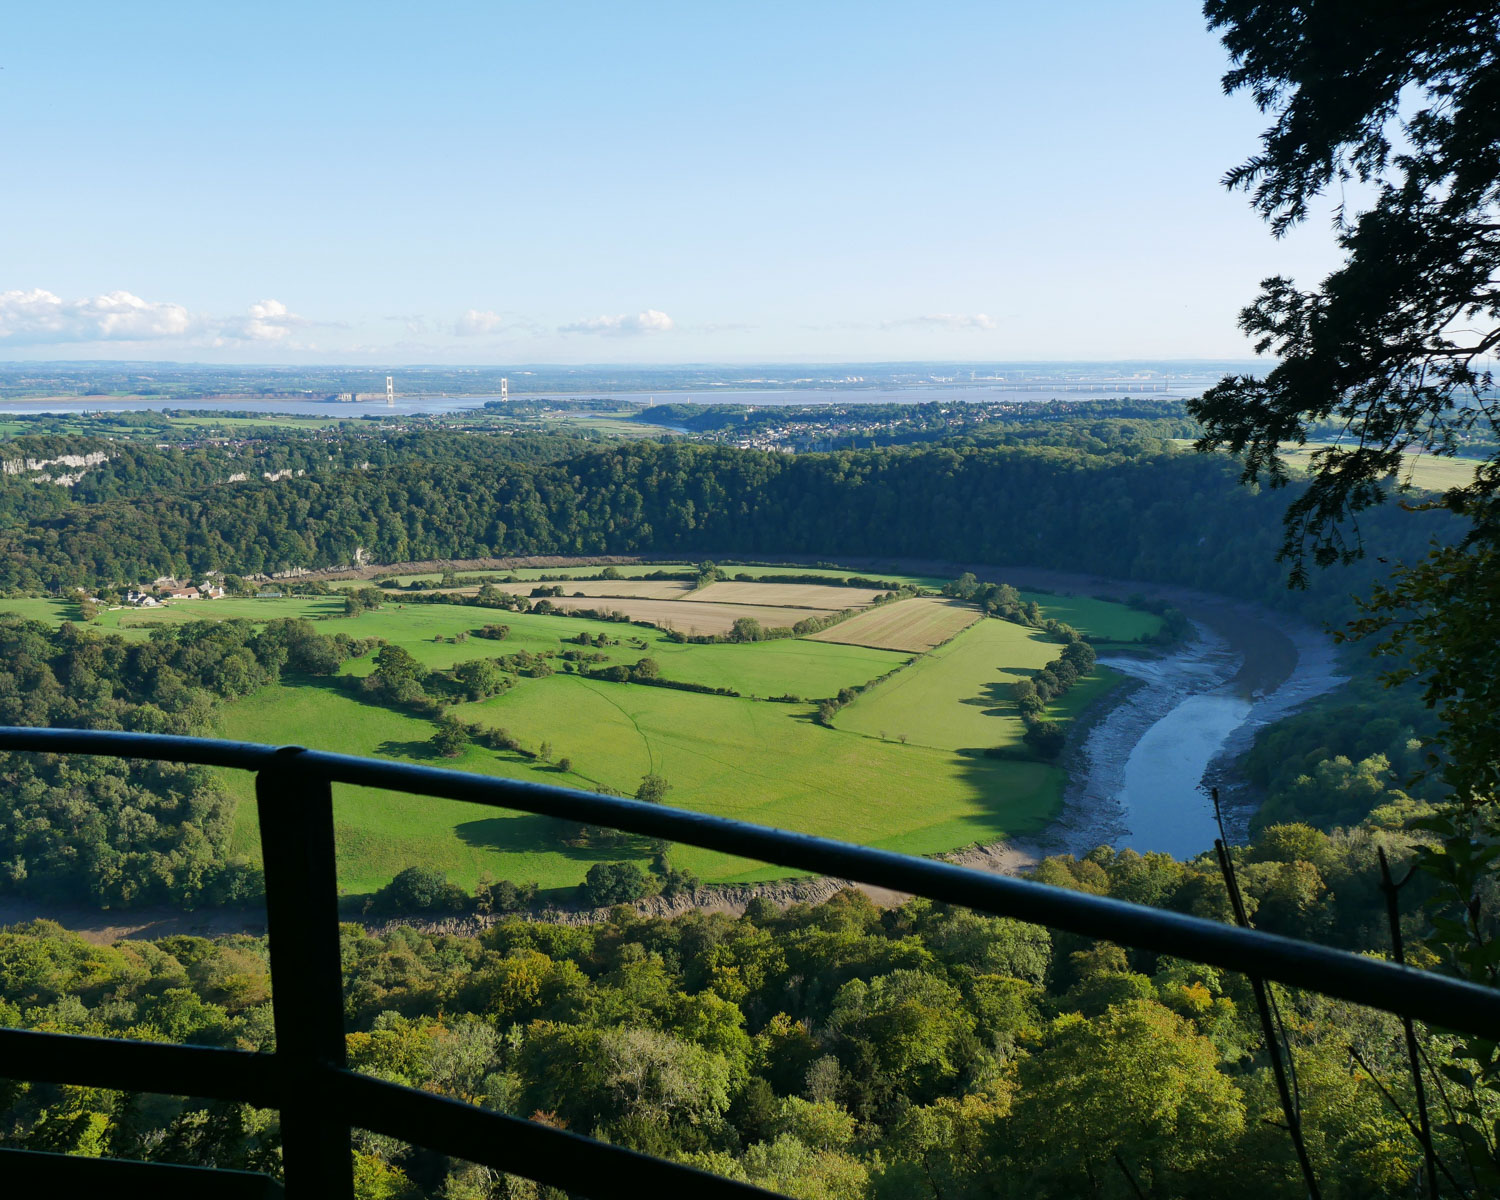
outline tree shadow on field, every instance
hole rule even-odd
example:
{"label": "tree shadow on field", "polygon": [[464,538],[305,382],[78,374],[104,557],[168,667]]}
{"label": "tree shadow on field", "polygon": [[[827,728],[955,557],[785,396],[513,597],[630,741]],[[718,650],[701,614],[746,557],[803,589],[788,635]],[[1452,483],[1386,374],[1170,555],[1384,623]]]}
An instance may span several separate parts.
{"label": "tree shadow on field", "polygon": [[1014,700],[1010,690],[1011,684],[1003,682],[992,682],[982,686],[980,695],[959,701],[964,705],[984,708],[984,715],[993,716],[1010,715],[1014,708]]}
{"label": "tree shadow on field", "polygon": [[1024,743],[990,748],[964,748],[955,752],[958,763],[958,778],[980,798],[981,812],[963,822],[974,826],[973,840],[984,844],[997,840],[991,821],[1003,829],[998,840],[1022,837],[1046,837],[1045,830],[1058,813],[1057,798],[1046,784],[1046,777],[1058,769],[1055,763],[1039,759]]}
{"label": "tree shadow on field", "polygon": [[513,853],[552,852],[576,861],[589,863],[649,857],[646,838],[625,834],[607,844],[577,846],[565,844],[562,839],[569,830],[577,828],[577,824],[538,814],[516,813],[464,822],[454,827],[455,832],[465,844],[475,848]]}
{"label": "tree shadow on field", "polygon": [[376,754],[382,757],[393,758],[399,757],[425,761],[435,761],[440,762],[444,759],[427,740],[407,740],[387,739],[379,744],[375,749]]}

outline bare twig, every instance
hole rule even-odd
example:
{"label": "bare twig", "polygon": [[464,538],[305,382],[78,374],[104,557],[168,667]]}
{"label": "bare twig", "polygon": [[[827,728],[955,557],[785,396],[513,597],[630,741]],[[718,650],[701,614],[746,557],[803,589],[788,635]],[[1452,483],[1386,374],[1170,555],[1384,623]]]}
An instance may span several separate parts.
{"label": "bare twig", "polygon": [[[1283,1111],[1299,1165],[1311,1200],[1320,1200],[1321,1195],[1302,1134],[1299,1107],[1294,1101],[1283,1060],[1282,1047],[1264,982],[1253,974],[1247,977],[1252,986],[1266,1045]],[[1237,924],[1246,928],[1250,927],[1226,842],[1216,838],[1215,847]],[[1292,1057],[1289,1044],[1286,1048],[1286,1057]]]}
{"label": "bare twig", "polygon": [[[1375,1073],[1373,1069],[1354,1046],[1349,1045],[1349,1052],[1387,1102],[1406,1125],[1415,1138],[1421,1142],[1422,1135],[1417,1125]],[[1433,1195],[1438,1195],[1433,1170],[1434,1166],[1445,1176],[1461,1196],[1466,1197],[1470,1194],[1456,1179],[1441,1160],[1435,1158],[1429,1161],[1429,1189]]]}
{"label": "bare twig", "polygon": [[[1402,1015],[1402,1023],[1410,1069],[1413,1081],[1419,1128],[1419,1140],[1426,1158],[1430,1198],[1438,1199],[1437,1158],[1432,1138],[1424,1080],[1412,1018]],[[1382,882],[1381,887],[1386,899],[1387,914],[1394,960],[1400,965],[1405,965],[1404,946],[1399,920],[1398,887],[1394,882],[1384,847],[1380,846],[1377,850]]]}

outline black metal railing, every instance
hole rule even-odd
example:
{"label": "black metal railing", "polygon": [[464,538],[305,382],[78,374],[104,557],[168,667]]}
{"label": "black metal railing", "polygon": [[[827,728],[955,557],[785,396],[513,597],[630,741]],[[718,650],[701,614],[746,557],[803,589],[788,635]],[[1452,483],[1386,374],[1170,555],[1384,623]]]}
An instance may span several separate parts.
{"label": "black metal railing", "polygon": [[[334,782],[464,801],[609,827],[887,888],[1241,972],[1486,1038],[1500,1035],[1500,993],[1467,982],[1279,936],[928,860],[642,802],[519,781],[289,747],[133,733],[0,727],[0,750],[120,756],[254,771],[263,851],[277,1049],[269,1054],[0,1029],[0,1077],[235,1101],[281,1110],[284,1187],[293,1197],[352,1197],[350,1129],[358,1127],[584,1195],[680,1194],[706,1198],[768,1196],[760,1189],[560,1130],[360,1075],[346,1068],[331,787]],[[71,1159],[64,1156],[0,1150],[5,1180],[55,1188],[65,1179],[85,1184],[110,1166],[160,1195],[270,1195],[265,1177],[216,1171],[208,1184],[201,1169]]]}

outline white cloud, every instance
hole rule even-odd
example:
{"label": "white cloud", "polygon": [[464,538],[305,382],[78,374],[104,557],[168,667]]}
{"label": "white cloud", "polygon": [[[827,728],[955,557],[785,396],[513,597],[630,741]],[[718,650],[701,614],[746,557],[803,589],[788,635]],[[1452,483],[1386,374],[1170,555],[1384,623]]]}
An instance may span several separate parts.
{"label": "white cloud", "polygon": [[631,336],[670,332],[675,326],[672,318],[665,313],[654,309],[649,309],[633,316],[626,314],[611,316],[602,316],[559,327],[559,332],[597,334],[608,336]]}
{"label": "white cloud", "polygon": [[194,320],[182,305],[150,302],[123,290],[88,298],[68,301],[40,288],[27,291],[14,290],[0,293],[0,338],[17,343],[54,343],[150,340],[185,336],[193,328]]}
{"label": "white cloud", "polygon": [[246,316],[218,321],[216,345],[230,340],[270,342],[283,342],[296,330],[311,325],[310,321],[290,311],[284,303],[274,299],[268,299],[250,306]]}
{"label": "white cloud", "polygon": [[456,321],[453,332],[458,336],[481,336],[504,332],[508,327],[508,322],[502,315],[493,311],[485,311],[470,309]]}
{"label": "white cloud", "polygon": [[191,313],[181,304],[149,301],[124,290],[68,301],[43,289],[0,291],[0,340],[13,345],[60,343],[134,342],[175,340],[220,346],[233,342],[286,343],[292,332],[313,324],[273,298],[251,305],[243,316],[220,318]]}
{"label": "white cloud", "polygon": [[997,325],[993,318],[983,313],[966,314],[936,313],[893,320],[883,322],[883,328],[906,327],[915,326],[944,329],[954,331],[985,331],[997,329]]}

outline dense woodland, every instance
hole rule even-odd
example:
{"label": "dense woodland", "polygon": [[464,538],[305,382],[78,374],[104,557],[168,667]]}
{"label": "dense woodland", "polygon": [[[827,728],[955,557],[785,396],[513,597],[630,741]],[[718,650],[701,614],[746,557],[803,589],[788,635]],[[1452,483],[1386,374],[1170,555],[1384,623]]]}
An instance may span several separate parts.
{"label": "dense woodland", "polygon": [[[528,554],[789,554],[899,556],[1046,567],[1204,588],[1327,617],[1347,617],[1349,593],[1364,590],[1380,569],[1374,562],[1317,575],[1310,591],[1288,593],[1277,555],[1287,492],[1261,496],[1238,488],[1232,461],[1183,453],[1136,421],[1091,421],[1065,426],[1037,423],[1042,445],[1009,445],[1004,430],[946,445],[795,456],[690,444],[628,443],[589,448],[569,439],[419,432],[389,439],[286,434],[239,447],[155,449],[78,439],[15,439],[6,452],[38,460],[100,450],[115,456],[69,488],[38,483],[26,473],[0,475],[0,588],[27,594],[221,570],[241,575],[349,564]],[[1447,527],[1441,514],[1409,514],[1390,504],[1366,514],[1365,534],[1393,556],[1415,558]]]}
{"label": "dense woodland", "polygon": [[[259,869],[227,856],[227,843],[234,817],[233,804],[209,769],[96,757],[0,753],[0,890],[115,907],[162,902],[188,907],[258,900],[262,886]],[[211,737],[218,702],[244,696],[277,679],[283,669],[315,673],[331,669],[354,650],[368,650],[345,637],[319,637],[308,622],[277,621],[258,628],[247,622],[194,622],[156,629],[146,641],[100,636],[69,623],[59,629],[0,615],[0,720],[2,724],[110,729]]]}
{"label": "dense woodland", "polygon": [[[850,891],[816,907],[753,903],[743,919],[709,913],[645,920],[623,909],[599,925],[555,925],[507,918],[476,938],[344,927],[348,1057],[359,1070],[813,1198],[1162,1196],[1293,1197],[1305,1194],[1286,1139],[1246,980],[1232,974],[917,900],[884,912]],[[0,1024],[268,1050],[274,1043],[265,941],[179,937],[94,947],[44,921],[0,933]],[[1325,1196],[1376,1198],[1407,1193],[1422,1156],[1392,1103],[1410,1107],[1399,1022],[1334,1001],[1282,993],[1308,1140]],[[8,1144],[277,1170],[275,1113],[70,1087],[18,1085],[3,1098],[0,1132]],[[1357,948],[1386,946],[1375,859],[1377,844],[1402,860],[1407,836],[1377,827],[1328,838],[1304,826],[1275,826],[1238,856],[1241,885],[1260,928]],[[1101,850],[1082,860],[1047,859],[1036,877],[1052,884],[1227,920],[1227,893],[1214,865]],[[360,1196],[455,1199],[538,1196],[528,1183],[357,1132]],[[1462,1171],[1462,1151],[1445,1133],[1441,1150]],[[1423,1035],[1428,1054],[1443,1062],[1448,1043]]]}

